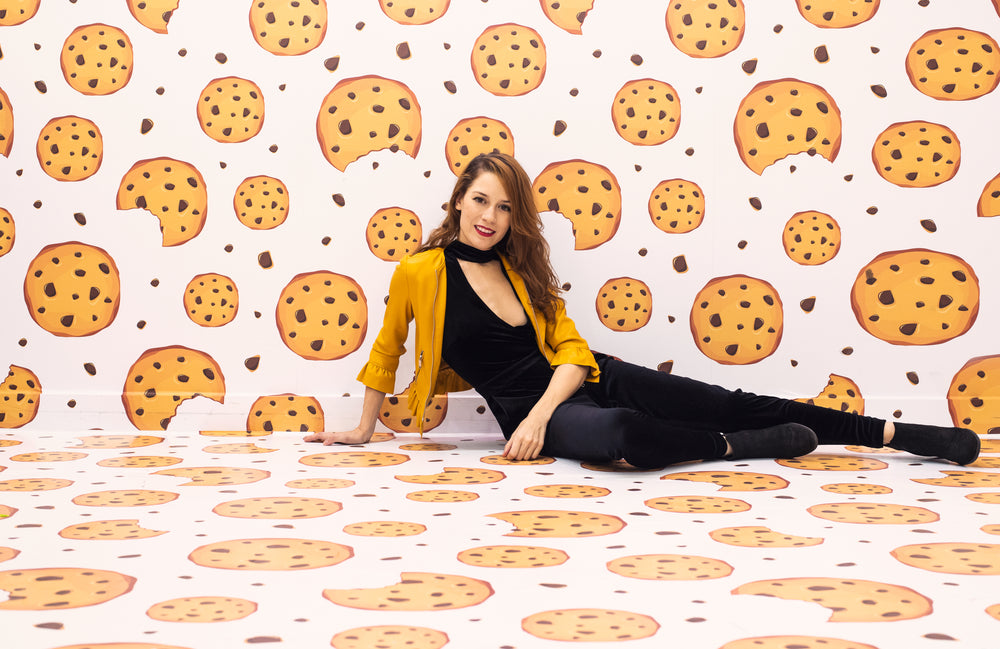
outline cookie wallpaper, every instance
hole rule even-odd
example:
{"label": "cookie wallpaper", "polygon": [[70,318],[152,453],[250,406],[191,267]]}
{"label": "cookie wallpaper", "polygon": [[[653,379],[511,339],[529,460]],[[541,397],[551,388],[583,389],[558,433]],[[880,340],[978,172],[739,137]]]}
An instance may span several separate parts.
{"label": "cookie wallpaper", "polygon": [[[201,647],[252,644],[351,647],[547,647],[573,642],[654,647],[673,640],[704,649],[990,646],[998,625],[997,462],[1000,409],[996,244],[999,219],[1000,4],[995,0],[690,0],[615,2],[611,0],[0,0],[0,624],[17,649]],[[377,444],[328,450],[301,442],[302,431],[354,426],[364,390],[354,379],[379,328],[391,270],[438,223],[458,170],[476,153],[495,149],[515,154],[529,173],[570,314],[592,348],[668,372],[902,421],[963,425],[984,436],[984,456],[970,468],[858,448],[827,448],[797,461],[675,467],[648,473],[543,458],[539,464],[504,466],[498,429],[481,399],[471,392],[436,396],[421,440],[404,404],[412,355],[402,358],[396,392],[383,403]]]}

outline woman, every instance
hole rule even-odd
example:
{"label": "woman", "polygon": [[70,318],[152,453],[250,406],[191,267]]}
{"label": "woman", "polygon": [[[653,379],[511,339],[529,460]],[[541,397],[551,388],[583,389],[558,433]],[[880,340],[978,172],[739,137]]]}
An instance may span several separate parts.
{"label": "woman", "polygon": [[507,440],[503,455],[514,460],[531,460],[541,454],[597,462],[624,460],[637,467],[651,468],[698,459],[802,456],[814,450],[818,443],[891,447],[967,465],[979,456],[979,437],[970,430],[889,422],[778,398],[736,391],[637,366],[591,351],[566,314],[527,174],[512,157],[495,152],[474,157],[455,185],[444,220],[419,251],[400,262],[392,278],[382,329],[358,378],[366,387],[360,423],[353,431],[315,433],[304,438],[310,442],[361,444],[371,439],[384,396],[394,391],[396,371],[412,319],[416,321],[416,374],[409,393],[409,408],[421,426],[432,395],[474,387],[484,397]]}

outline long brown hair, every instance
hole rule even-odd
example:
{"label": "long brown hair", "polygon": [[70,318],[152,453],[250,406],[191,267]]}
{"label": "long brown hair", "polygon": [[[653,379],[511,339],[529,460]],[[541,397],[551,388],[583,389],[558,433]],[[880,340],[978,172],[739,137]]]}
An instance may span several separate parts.
{"label": "long brown hair", "polygon": [[511,205],[510,230],[494,248],[506,257],[512,267],[524,280],[532,307],[551,318],[560,300],[561,290],[549,258],[549,246],[542,233],[543,225],[534,201],[530,178],[519,163],[512,157],[503,153],[494,152],[478,155],[470,161],[457,181],[447,206],[447,213],[441,224],[431,232],[420,250],[444,247],[458,239],[461,215],[456,206],[473,182],[483,173],[493,173],[498,177],[506,192]]}

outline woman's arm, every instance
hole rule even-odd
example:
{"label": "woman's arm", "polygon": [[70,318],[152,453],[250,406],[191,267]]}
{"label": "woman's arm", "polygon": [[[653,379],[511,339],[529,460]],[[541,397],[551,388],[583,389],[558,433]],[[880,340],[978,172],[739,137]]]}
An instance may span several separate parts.
{"label": "woman's arm", "polygon": [[504,457],[516,460],[530,460],[536,458],[542,450],[547,425],[555,408],[575,393],[581,386],[590,371],[589,367],[570,364],[557,365],[545,392],[511,436],[506,445],[503,453]]}
{"label": "woman's arm", "polygon": [[340,432],[327,431],[310,434],[303,439],[307,442],[321,442],[325,445],[331,445],[335,443],[348,444],[360,444],[367,443],[373,435],[379,410],[386,394],[370,387],[366,387],[360,422],[356,428],[350,431]]}

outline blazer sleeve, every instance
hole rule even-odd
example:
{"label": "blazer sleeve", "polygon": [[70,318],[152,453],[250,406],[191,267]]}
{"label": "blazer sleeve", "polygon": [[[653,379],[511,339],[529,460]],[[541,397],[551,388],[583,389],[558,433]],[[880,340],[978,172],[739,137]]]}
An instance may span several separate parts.
{"label": "blazer sleeve", "polygon": [[381,329],[372,347],[368,361],[356,379],[368,387],[389,394],[394,394],[395,379],[400,357],[405,351],[405,342],[408,336],[409,324],[413,319],[413,310],[410,295],[408,278],[404,260],[397,265],[390,282],[389,293]]}
{"label": "blazer sleeve", "polygon": [[588,344],[577,331],[574,321],[567,314],[563,300],[558,300],[557,306],[551,319],[545,320],[546,344],[555,352],[549,363],[554,367],[561,364],[571,364],[583,366],[590,368],[587,381],[597,381],[600,371]]}

